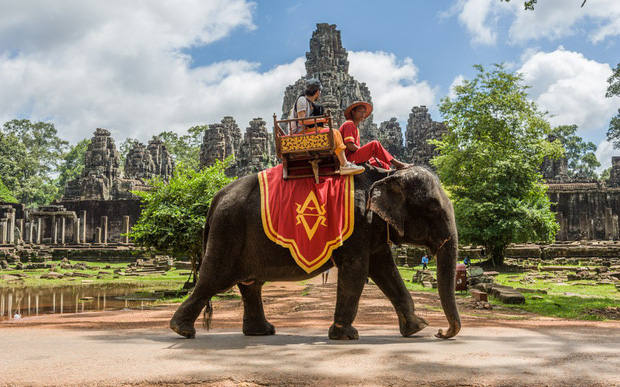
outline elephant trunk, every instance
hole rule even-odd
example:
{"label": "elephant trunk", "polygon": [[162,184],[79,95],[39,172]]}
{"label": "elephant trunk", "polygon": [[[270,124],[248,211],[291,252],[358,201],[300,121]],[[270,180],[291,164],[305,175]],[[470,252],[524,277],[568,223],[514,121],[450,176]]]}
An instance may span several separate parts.
{"label": "elephant trunk", "polygon": [[455,336],[459,333],[461,326],[460,318],[456,303],[455,290],[455,285],[456,267],[458,251],[457,247],[458,243],[456,230],[453,230],[447,239],[440,241],[441,244],[436,252],[437,260],[437,282],[440,299],[444,313],[449,323],[449,329],[445,334],[441,328],[435,336],[439,338],[447,339]]}

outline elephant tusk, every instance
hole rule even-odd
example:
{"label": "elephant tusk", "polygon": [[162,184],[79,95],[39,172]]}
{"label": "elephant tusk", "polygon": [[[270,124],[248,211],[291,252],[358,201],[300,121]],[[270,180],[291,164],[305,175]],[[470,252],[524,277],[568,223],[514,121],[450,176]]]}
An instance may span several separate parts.
{"label": "elephant tusk", "polygon": [[440,249],[441,251],[441,249],[448,241],[452,239],[452,237],[450,237],[448,238],[442,242],[442,243],[437,250],[438,253]]}

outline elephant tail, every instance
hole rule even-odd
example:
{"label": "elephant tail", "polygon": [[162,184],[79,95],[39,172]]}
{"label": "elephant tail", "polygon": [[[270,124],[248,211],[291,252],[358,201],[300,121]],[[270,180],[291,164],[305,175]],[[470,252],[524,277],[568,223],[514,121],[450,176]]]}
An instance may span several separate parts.
{"label": "elephant tail", "polygon": [[211,329],[213,313],[213,307],[212,302],[213,301],[209,300],[204,310],[203,315],[203,326],[207,329],[205,330],[209,330]]}
{"label": "elephant tail", "polygon": [[436,251],[437,259],[437,279],[438,291],[442,307],[445,315],[449,323],[449,328],[445,334],[441,328],[435,336],[439,338],[447,339],[456,336],[459,332],[461,328],[461,322],[456,302],[455,289],[455,285],[456,267],[458,251],[458,245],[456,227],[454,227],[454,231],[448,233],[448,237],[440,241],[441,244]]}

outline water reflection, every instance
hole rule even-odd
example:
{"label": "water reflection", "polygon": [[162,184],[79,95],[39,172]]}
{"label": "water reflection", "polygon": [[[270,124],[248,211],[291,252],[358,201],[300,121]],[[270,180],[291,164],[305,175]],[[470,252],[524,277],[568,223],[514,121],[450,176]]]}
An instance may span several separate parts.
{"label": "water reflection", "polygon": [[17,289],[10,288],[0,289],[0,320],[50,314],[81,313],[95,311],[117,310],[125,308],[140,309],[144,308],[145,302],[154,301],[154,297],[148,298],[132,296],[136,292],[143,289],[132,286],[121,286],[117,284],[106,286],[77,286],[32,289],[27,288]]}

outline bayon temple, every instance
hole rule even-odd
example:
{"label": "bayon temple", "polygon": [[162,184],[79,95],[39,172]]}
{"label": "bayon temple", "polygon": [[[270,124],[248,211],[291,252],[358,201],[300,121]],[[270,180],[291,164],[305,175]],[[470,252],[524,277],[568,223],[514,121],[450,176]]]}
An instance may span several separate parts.
{"label": "bayon temple", "polygon": [[[146,182],[153,177],[168,179],[174,170],[173,159],[159,139],[154,137],[146,145],[136,142],[128,152],[123,169],[120,163],[120,156],[110,132],[104,129],[96,129],[85,157],[85,167],[80,177],[67,183],[64,197],[51,205],[29,210],[22,205],[0,203],[0,245],[12,245],[18,243],[37,245],[120,245],[131,244],[125,235],[140,216],[140,202],[130,191],[149,189]],[[583,177],[568,178],[566,160],[546,160],[541,170],[549,188],[548,192],[560,229],[556,239],[560,241],[615,241],[619,239],[618,217],[620,213],[620,157],[614,157],[612,161],[611,178],[606,181],[593,181]],[[372,101],[371,91],[366,85],[349,74],[348,53],[342,45],[340,32],[335,25],[318,24],[310,41],[310,49],[306,54],[306,74],[285,89],[281,113],[283,118],[287,116],[295,100],[302,92],[307,78],[318,78],[324,86],[320,102],[331,112],[336,128],[344,122],[343,112],[350,103],[357,100]],[[224,116],[219,123],[210,124],[204,132],[200,155],[200,166],[208,166],[229,156],[234,156],[234,163],[226,173],[239,176],[254,173],[277,164],[271,118],[254,118],[243,131],[232,116]],[[404,133],[396,117],[376,124],[372,115],[360,126],[361,142],[379,140],[395,157],[406,162],[429,166],[436,149],[428,140],[439,139],[449,130],[444,123],[433,121],[425,106],[412,106]]]}

